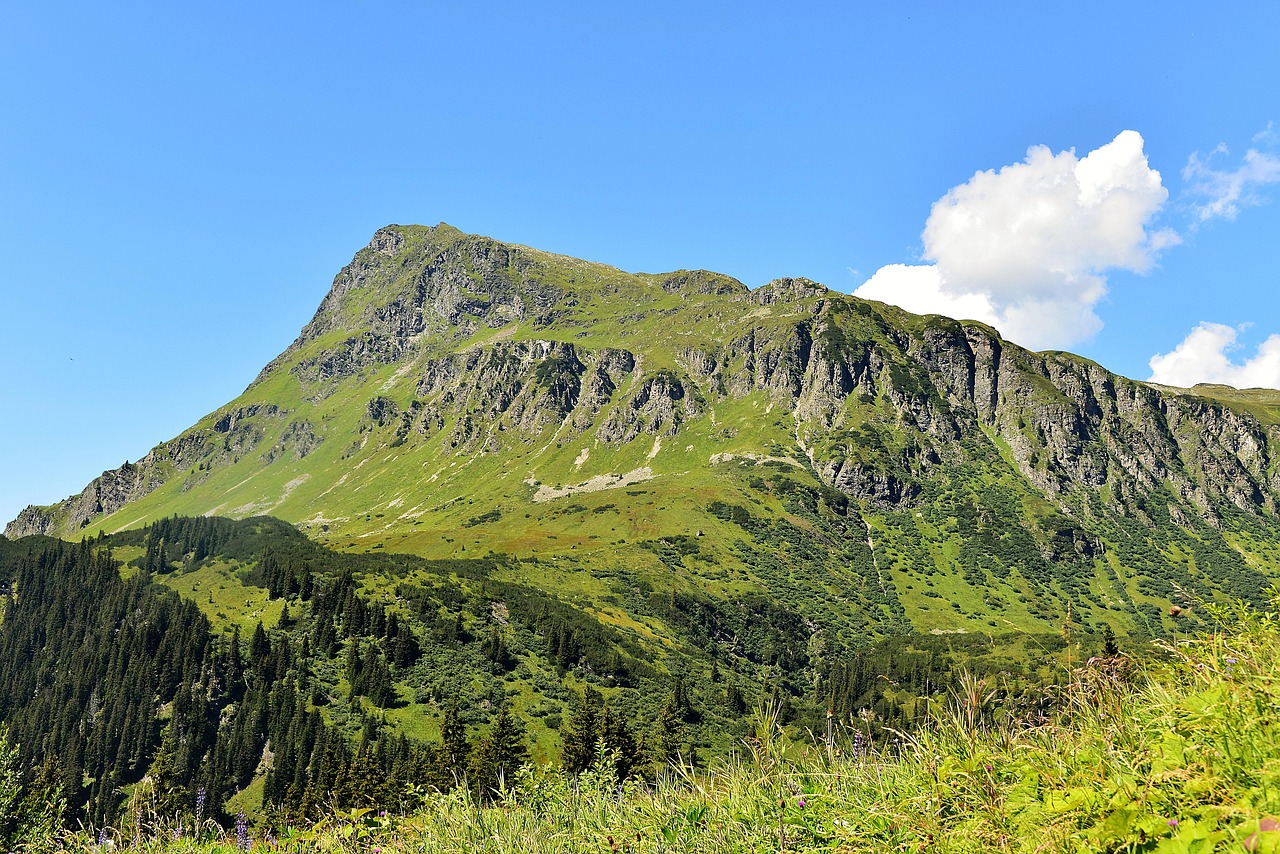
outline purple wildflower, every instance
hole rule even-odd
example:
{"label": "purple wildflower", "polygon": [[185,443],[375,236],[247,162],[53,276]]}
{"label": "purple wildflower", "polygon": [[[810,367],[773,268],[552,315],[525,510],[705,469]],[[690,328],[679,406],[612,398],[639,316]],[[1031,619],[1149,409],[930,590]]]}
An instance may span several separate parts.
{"label": "purple wildflower", "polygon": [[1172,818],[1167,821],[1168,828],[1169,827],[1172,829],[1177,828],[1179,823],[1176,818]]}
{"label": "purple wildflower", "polygon": [[248,852],[251,848],[251,841],[248,828],[247,818],[242,809],[237,815],[236,820],[236,844],[238,849],[243,852]]}
{"label": "purple wildflower", "polygon": [[867,747],[863,735],[860,731],[855,730],[853,734],[852,747],[852,751],[854,756],[859,758],[865,755],[867,751]]}

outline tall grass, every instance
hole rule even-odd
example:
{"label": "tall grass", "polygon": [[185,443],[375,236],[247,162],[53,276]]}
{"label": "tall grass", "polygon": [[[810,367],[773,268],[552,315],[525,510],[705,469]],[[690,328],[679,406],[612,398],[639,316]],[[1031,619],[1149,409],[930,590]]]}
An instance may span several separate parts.
{"label": "tall grass", "polygon": [[[706,770],[672,767],[653,785],[619,782],[606,755],[594,770],[571,780],[550,769],[531,769],[509,784],[499,805],[478,804],[463,788],[447,795],[422,795],[420,809],[404,818],[367,811],[334,815],[312,827],[255,835],[252,850],[360,852],[785,852],[926,851],[939,852],[1153,852],[1280,851],[1280,831],[1273,819],[1280,814],[1280,621],[1241,608],[1214,615],[1231,629],[1168,646],[1165,660],[1141,665],[1125,658],[1094,660],[1075,671],[1054,696],[1049,715],[1004,709],[997,686],[966,677],[928,725],[871,751],[852,731],[839,740],[789,738],[766,712],[740,755]],[[169,827],[142,839],[117,834],[111,847],[149,852],[229,852],[243,849],[244,841],[207,827],[198,837]],[[73,851],[101,850],[99,837],[84,832],[61,841]]]}

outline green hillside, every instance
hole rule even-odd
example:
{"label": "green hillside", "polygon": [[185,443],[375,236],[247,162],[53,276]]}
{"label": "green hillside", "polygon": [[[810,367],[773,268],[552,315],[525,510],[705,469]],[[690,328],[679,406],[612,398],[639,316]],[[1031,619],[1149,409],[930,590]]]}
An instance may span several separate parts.
{"label": "green hillside", "polygon": [[[9,724],[30,773],[54,755],[77,816],[112,822],[158,762],[178,803],[204,787],[212,809],[314,817],[323,799],[355,806],[376,777],[425,775],[447,790],[470,772],[508,713],[531,760],[570,764],[591,714],[642,777],[682,758],[724,756],[749,733],[751,708],[774,707],[792,732],[868,720],[871,739],[921,723],[963,670],[998,678],[1011,702],[1030,704],[1057,671],[1120,636],[1129,645],[1203,628],[1201,602],[1239,600],[1261,608],[1280,569],[1277,518],[1280,393],[1219,387],[1168,389],[1128,380],[1067,352],[1029,353],[982,324],[908,313],[788,278],[754,289],[705,270],[640,275],[438,227],[384,227],[338,276],[312,321],[236,400],[53,507],[27,507],[0,538],[0,575],[11,593],[0,635],[9,652],[0,676],[0,719]],[[107,640],[128,628],[137,646],[127,657]]]}
{"label": "green hillside", "polygon": [[1228,610],[1215,615],[1231,628],[1168,646],[1163,661],[1143,667],[1124,656],[1095,659],[1063,674],[1056,710],[1038,719],[1006,704],[992,680],[963,680],[923,725],[892,746],[869,746],[857,725],[801,742],[786,737],[766,711],[758,715],[739,759],[703,769],[674,769],[651,786],[620,784],[609,760],[572,780],[555,770],[539,769],[518,774],[500,804],[482,804],[464,793],[412,797],[407,816],[362,809],[335,811],[313,826],[182,824],[146,809],[103,836],[79,831],[62,839],[68,851],[100,851],[104,840],[148,852],[220,852],[233,850],[487,852],[811,852],[856,851],[1018,852],[1154,852],[1180,854],[1280,851],[1280,797],[1277,681],[1280,643],[1275,616]]}
{"label": "green hillside", "polygon": [[852,649],[886,633],[1054,630],[1067,618],[1093,630],[1157,633],[1168,630],[1167,607],[1180,596],[1236,596],[1259,602],[1275,571],[1277,393],[1155,388],[1125,379],[1068,353],[1028,353],[981,324],[918,316],[786,278],[752,291],[728,277],[702,271],[639,275],[439,227],[383,228],[338,276],[312,322],[241,396],[185,432],[56,506],[26,510],[7,534],[119,532],[171,515],[277,516],[338,550],[409,553],[436,560],[504,555],[499,576],[572,598],[608,620],[639,626],[625,599],[636,586],[721,599],[762,595],[802,612],[825,646]]}
{"label": "green hillside", "polygon": [[702,762],[730,755],[750,732],[752,709],[768,705],[793,732],[861,721],[868,737],[881,741],[920,722],[962,671],[998,676],[1010,701],[1030,703],[1064,665],[1105,647],[1106,637],[1080,635],[903,635],[841,648],[813,633],[812,618],[836,612],[755,594],[718,596],[657,590],[641,581],[615,604],[598,608],[570,589],[554,595],[531,583],[542,563],[503,556],[454,560],[328,550],[280,520],[174,516],[140,529],[70,543],[39,537],[0,541],[0,584],[8,594],[0,627],[0,714],[26,791],[57,792],[68,822],[117,826],[143,791],[160,815],[189,815],[199,799],[204,816],[225,818],[241,810],[266,823],[313,820],[336,808],[372,805],[400,809],[410,783],[445,792],[462,785],[487,800],[500,775],[482,757],[502,725],[511,730],[499,759],[583,770],[600,740],[618,753],[626,776],[651,780],[672,762]]}

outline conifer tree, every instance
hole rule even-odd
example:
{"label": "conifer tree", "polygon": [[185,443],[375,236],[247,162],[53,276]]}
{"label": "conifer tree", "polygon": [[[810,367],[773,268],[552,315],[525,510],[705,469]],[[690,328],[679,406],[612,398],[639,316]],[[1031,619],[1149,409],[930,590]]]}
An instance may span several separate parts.
{"label": "conifer tree", "polygon": [[677,676],[674,683],[671,697],[669,702],[673,707],[675,713],[681,721],[689,722],[695,720],[696,715],[688,694],[683,677]]}
{"label": "conifer tree", "polygon": [[630,727],[622,717],[615,715],[607,706],[600,716],[598,728],[600,736],[607,749],[614,752],[617,758],[616,772],[619,780],[626,780],[643,764],[643,753]]}
{"label": "conifer tree", "polygon": [[255,627],[250,643],[250,659],[254,666],[260,666],[262,662],[270,653],[271,648],[262,623],[259,620]]}
{"label": "conifer tree", "polygon": [[489,731],[477,744],[471,761],[472,785],[478,797],[487,800],[498,800],[506,787],[515,779],[515,775],[528,759],[528,752],[524,739],[524,728],[504,704],[499,710]]}
{"label": "conifer tree", "polygon": [[375,760],[370,744],[365,741],[360,747],[345,774],[339,797],[343,804],[355,806],[377,806],[383,804],[386,796],[385,785],[386,776]]}
{"label": "conifer tree", "polygon": [[1108,657],[1117,657],[1120,653],[1116,637],[1113,629],[1110,624],[1105,624],[1103,631],[1103,654]]}
{"label": "conifer tree", "polygon": [[358,637],[351,637],[348,643],[345,666],[345,674],[349,684],[349,696],[353,698],[364,693],[361,651],[360,643]]}
{"label": "conifer tree", "polygon": [[160,744],[152,761],[148,774],[152,779],[155,797],[155,811],[161,818],[170,819],[182,812],[190,801],[190,791],[183,783],[178,765],[178,756],[179,746],[172,720],[162,730]]}
{"label": "conifer tree", "polygon": [[660,766],[679,761],[684,745],[684,722],[674,695],[666,701],[660,710],[647,746],[650,761]]}
{"label": "conifer tree", "polygon": [[597,739],[602,735],[599,725],[601,695],[588,687],[586,694],[577,705],[562,731],[563,744],[562,751],[562,766],[568,773],[576,775],[588,769],[595,759]]}
{"label": "conifer tree", "polygon": [[467,739],[465,726],[460,719],[458,702],[455,698],[446,709],[441,726],[441,742],[440,757],[442,766],[458,778],[465,776],[472,748]]}
{"label": "conifer tree", "polygon": [[494,626],[489,636],[481,646],[481,654],[499,668],[506,669],[511,662],[507,645],[502,633],[498,628]]}

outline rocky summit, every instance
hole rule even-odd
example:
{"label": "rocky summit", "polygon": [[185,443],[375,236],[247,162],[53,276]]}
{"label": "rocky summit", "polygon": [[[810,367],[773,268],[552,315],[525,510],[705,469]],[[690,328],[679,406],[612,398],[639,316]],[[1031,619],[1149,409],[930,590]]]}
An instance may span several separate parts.
{"label": "rocky summit", "polygon": [[884,634],[1057,630],[1066,619],[1085,628],[1157,633],[1168,627],[1170,605],[1223,597],[1261,601],[1276,573],[1280,393],[1219,387],[1170,388],[1129,380],[1068,352],[1028,352],[981,323],[908,313],[799,279],[778,279],[752,291],[733,278],[702,270],[634,274],[440,226],[383,227],[338,275],[312,320],[241,396],[137,461],[103,473],[78,494],[50,507],[29,507],[8,525],[5,536],[111,534],[173,515],[278,516],[335,550],[413,554],[427,559],[495,558],[500,574],[564,598],[597,618],[652,642],[680,634],[672,618],[651,613],[644,604],[654,592],[724,602],[767,601],[787,611],[817,647],[850,648]]}
{"label": "rocky summit", "polygon": [[55,506],[26,508],[0,538],[0,715],[26,766],[62,780],[69,816],[92,828],[124,820],[146,801],[160,814],[249,814],[275,821],[322,819],[328,809],[401,808],[403,794],[468,787],[480,803],[494,798],[526,758],[580,772],[607,757],[616,777],[660,780],[669,770],[732,754],[771,720],[797,733],[856,734],[849,756],[899,743],[902,733],[929,727],[954,691],[1010,732],[1034,731],[1052,712],[1062,677],[1093,657],[1112,668],[1146,651],[1145,639],[1206,628],[1212,599],[1263,604],[1277,575],[1277,392],[1162,388],[1123,378],[1070,353],[1030,353],[982,324],[908,313],[792,278],[754,288],[706,270],[640,275],[438,227],[384,227],[338,275],[312,321],[236,400]]}

